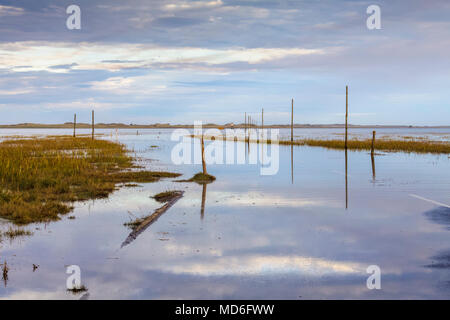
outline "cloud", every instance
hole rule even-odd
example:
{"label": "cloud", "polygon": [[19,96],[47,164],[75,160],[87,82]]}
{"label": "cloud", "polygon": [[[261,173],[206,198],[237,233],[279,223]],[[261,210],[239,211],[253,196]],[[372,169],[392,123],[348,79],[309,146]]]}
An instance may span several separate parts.
{"label": "cloud", "polygon": [[[71,69],[80,70],[101,70],[116,71],[126,68],[148,68],[175,64],[179,67],[185,65],[192,69],[195,64],[200,64],[204,66],[211,66],[238,63],[245,63],[251,65],[262,64],[266,62],[278,60],[289,57],[298,57],[312,55],[321,55],[325,53],[325,49],[285,48],[241,48],[217,49],[186,47],[162,47],[149,45],[129,44],[115,44],[82,43],[76,46],[69,43],[26,42],[0,44],[0,68],[10,69],[17,72],[32,71],[66,72]],[[126,60],[130,56],[134,56],[134,60]],[[25,69],[24,65],[30,66]]]}
{"label": "cloud", "polygon": [[[369,31],[365,24],[367,3],[363,1],[291,1],[207,0],[199,1],[177,0],[132,0],[125,2],[117,0],[82,1],[82,30],[67,31],[65,5],[58,0],[43,0],[38,3],[31,1],[9,1],[12,5],[0,5],[0,76],[8,81],[2,83],[2,104],[21,108],[21,114],[2,111],[0,117],[6,121],[27,121],[31,115],[23,110],[42,107],[48,104],[56,108],[74,101],[86,102],[90,99],[116,109],[131,108],[135,118],[160,117],[157,121],[168,121],[180,116],[187,121],[197,118],[228,122],[241,120],[240,111],[256,112],[263,106],[273,122],[284,122],[285,102],[292,96],[302,109],[297,121],[308,123],[342,122],[341,111],[342,88],[348,83],[351,89],[350,104],[352,114],[359,123],[408,124],[444,124],[450,115],[448,87],[450,65],[447,53],[450,49],[449,25],[450,3],[446,0],[433,0],[433,6],[420,0],[411,0],[406,7],[400,3],[384,0],[378,1],[382,9],[382,30]],[[131,112],[121,112],[113,115],[131,117]],[[161,111],[160,105],[171,106]]]}
{"label": "cloud", "polygon": [[16,16],[23,15],[25,12],[26,11],[22,8],[10,6],[0,5],[0,16]]}
{"label": "cloud", "polygon": [[162,17],[164,18],[160,18],[152,20],[154,25],[161,27],[172,28],[178,28],[193,25],[204,22],[204,20],[198,19],[189,18],[181,17]]}
{"label": "cloud", "polygon": [[108,92],[115,95],[120,94],[124,95],[129,94],[139,94],[147,96],[156,93],[163,92],[167,87],[163,84],[163,80],[150,74],[146,76],[128,77],[112,77],[102,81],[94,81],[90,83],[93,90]]}
{"label": "cloud", "polygon": [[216,257],[210,261],[205,261],[201,263],[191,262],[187,262],[179,266],[175,265],[162,268],[164,272],[170,272],[178,274],[190,274],[202,276],[221,276],[254,275],[260,276],[266,274],[277,274],[298,273],[304,276],[319,277],[341,274],[347,275],[352,274],[361,274],[365,273],[365,266],[358,263],[333,261],[319,258],[298,256],[262,256],[254,255],[256,256],[236,257]]}
{"label": "cloud", "polygon": [[19,95],[26,94],[34,92],[34,90],[30,89],[14,89],[10,90],[0,90],[0,95]]}
{"label": "cloud", "polygon": [[103,102],[95,99],[91,98],[89,99],[85,99],[77,101],[68,102],[48,103],[43,104],[42,106],[44,109],[59,110],[75,110],[86,109],[90,110],[92,109],[96,110],[101,109],[111,109],[121,107],[116,104]]}
{"label": "cloud", "polygon": [[215,1],[191,1],[187,2],[187,1],[173,3],[167,4],[163,6],[163,10],[172,11],[188,10],[205,8],[208,9],[215,7],[223,6],[223,2],[221,0],[217,0]]}
{"label": "cloud", "polygon": [[56,69],[56,70],[60,69],[64,69],[68,70],[73,68],[74,67],[79,65],[77,63],[73,63],[71,64],[67,64],[51,66],[48,68],[52,69]]}
{"label": "cloud", "polygon": [[277,194],[269,194],[271,193],[260,194],[253,192],[235,194],[221,191],[220,193],[210,192],[208,193],[217,199],[221,198],[224,200],[222,205],[227,206],[241,206],[246,204],[250,204],[254,207],[255,206],[266,207],[270,206],[285,207],[292,207],[296,208],[305,207],[324,207],[328,206],[337,208],[343,206],[339,201],[331,200],[327,198],[320,199],[316,199],[303,197],[303,198],[296,196],[295,198],[281,197]]}

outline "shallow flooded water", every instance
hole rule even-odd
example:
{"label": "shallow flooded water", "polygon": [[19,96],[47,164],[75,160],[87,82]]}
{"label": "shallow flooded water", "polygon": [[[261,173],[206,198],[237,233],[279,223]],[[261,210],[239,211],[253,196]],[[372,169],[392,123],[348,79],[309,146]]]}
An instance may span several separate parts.
{"label": "shallow flooded water", "polygon": [[[349,151],[346,159],[344,151],[302,146],[279,146],[280,162],[278,175],[260,176],[260,165],[208,165],[208,171],[218,179],[205,186],[168,179],[153,183],[118,189],[108,199],[76,203],[74,211],[56,222],[26,226],[35,234],[11,240],[4,239],[0,244],[0,263],[7,261],[9,268],[8,278],[0,286],[0,297],[11,299],[232,299],[380,299],[419,298],[450,299],[450,158],[446,155],[425,155],[398,153],[376,154],[373,160],[368,152]],[[182,179],[187,179],[201,170],[201,165],[174,165],[171,160],[171,151],[176,142],[170,141],[171,130],[155,129],[141,130],[132,130],[96,130],[105,139],[119,140],[133,150],[140,159],[139,163],[152,170],[165,170],[182,173]],[[148,215],[162,205],[150,197],[166,190],[183,190],[185,195],[133,241],[121,247],[131,231],[124,223]],[[73,294],[66,291],[66,267],[77,264],[81,270],[81,281],[88,289],[88,293]],[[295,129],[296,137],[340,136],[342,129]],[[72,130],[0,130],[0,136],[21,135],[70,134]],[[400,136],[434,136],[437,140],[450,135],[448,130],[405,130],[394,133]],[[367,267],[377,264],[381,271],[381,290],[367,288]],[[351,134],[370,137],[371,129],[351,130]],[[4,232],[10,223],[1,220],[0,227]],[[256,145],[250,144],[250,152],[259,152]],[[288,135],[288,131],[281,130],[281,135]],[[40,266],[33,271],[33,264]]]}

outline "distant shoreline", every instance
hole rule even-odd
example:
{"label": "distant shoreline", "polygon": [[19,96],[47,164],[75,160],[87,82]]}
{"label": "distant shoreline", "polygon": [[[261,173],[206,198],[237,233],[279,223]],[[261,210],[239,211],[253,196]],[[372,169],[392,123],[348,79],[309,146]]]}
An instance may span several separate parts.
{"label": "distant shoreline", "polygon": [[[114,123],[104,124],[106,123],[99,123],[94,125],[96,129],[167,129],[186,128],[190,129],[195,127],[192,125],[188,125],[178,124],[174,125],[168,124],[154,124],[146,125]],[[46,124],[24,123],[19,124],[5,125],[0,125],[0,129],[73,129],[73,123],[55,124]],[[439,129],[450,129],[450,126],[419,126],[397,125],[349,125],[348,128],[372,128],[374,129],[379,128],[402,129],[406,128]],[[344,128],[345,124],[318,124],[314,125],[304,124],[294,124],[294,128],[340,128]],[[202,128],[244,128],[245,124],[226,124],[222,125],[218,124],[204,124]],[[76,128],[79,129],[90,129],[92,125],[85,123],[77,123]],[[290,125],[264,125],[264,128],[290,128]],[[261,126],[252,125],[253,128]]]}

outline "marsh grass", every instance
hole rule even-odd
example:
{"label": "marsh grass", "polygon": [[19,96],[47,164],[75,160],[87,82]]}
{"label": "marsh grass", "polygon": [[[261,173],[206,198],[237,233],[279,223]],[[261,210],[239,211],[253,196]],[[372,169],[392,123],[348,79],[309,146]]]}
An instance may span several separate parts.
{"label": "marsh grass", "polygon": [[18,237],[27,236],[31,236],[33,233],[31,231],[20,228],[15,228],[9,227],[9,229],[8,230],[4,232],[0,232],[0,239],[4,237],[6,237],[12,240]]}
{"label": "marsh grass", "polygon": [[[446,142],[423,140],[409,140],[380,139],[375,141],[375,150],[390,152],[405,152],[445,154],[450,154],[450,143]],[[326,140],[307,139],[303,140],[294,141],[294,145],[303,145],[321,147],[333,149],[345,149],[345,142],[342,140]],[[371,150],[372,139],[367,139],[365,140],[348,140],[348,149],[353,150]],[[290,141],[280,141],[280,144],[291,145]]]}
{"label": "marsh grass", "polygon": [[104,140],[93,140],[84,136],[76,138],[59,136],[54,137],[6,140],[0,143],[0,216],[18,224],[25,224],[35,222],[45,222],[59,219],[59,215],[68,213],[73,209],[70,202],[81,201],[106,197],[116,189],[116,184],[154,182],[165,177],[179,177],[177,173],[144,171],[129,171],[135,166],[124,145]]}
{"label": "marsh grass", "polygon": [[205,174],[201,172],[200,172],[196,174],[192,177],[193,178],[182,180],[177,180],[174,182],[195,182],[199,184],[206,184],[214,182],[216,179],[216,177],[209,174]]}
{"label": "marsh grass", "polygon": [[73,294],[78,294],[82,292],[87,292],[88,290],[86,286],[84,285],[79,286],[81,287],[75,287],[71,289],[67,289],[67,291]]}
{"label": "marsh grass", "polygon": [[[403,140],[397,139],[391,139],[386,137],[375,141],[375,150],[389,152],[425,153],[442,154],[450,154],[450,142],[446,141],[435,141],[429,140],[424,137],[403,137]],[[280,140],[277,142],[281,145],[292,145],[305,146],[320,147],[332,149],[345,149],[345,143],[343,139],[297,139],[292,142],[289,140]],[[348,141],[348,150],[371,150],[372,140],[370,139],[352,139]],[[256,140],[239,138],[233,138],[234,141],[257,143],[261,143],[261,140]],[[212,140],[218,139],[223,140],[231,140],[224,137],[204,136],[205,139]],[[273,142],[269,139],[265,143],[270,144]],[[199,138],[193,135],[190,136]]]}
{"label": "marsh grass", "polygon": [[179,196],[180,192],[181,191],[166,191],[157,194],[154,196],[153,197],[155,200],[161,203],[167,202],[171,200],[175,197]]}
{"label": "marsh grass", "polygon": [[133,230],[144,222],[144,218],[137,218],[137,219],[127,222],[124,223],[124,226],[128,227]]}

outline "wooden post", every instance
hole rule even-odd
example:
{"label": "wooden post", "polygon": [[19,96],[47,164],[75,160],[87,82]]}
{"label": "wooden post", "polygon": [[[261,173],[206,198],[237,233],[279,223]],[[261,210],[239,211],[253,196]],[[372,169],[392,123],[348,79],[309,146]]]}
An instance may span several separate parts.
{"label": "wooden post", "polygon": [[207,172],[205,160],[204,149],[204,140],[203,135],[202,133],[201,142],[201,146],[202,158],[202,162],[203,174],[205,175],[209,174]]}
{"label": "wooden post", "polygon": [[247,129],[247,116],[245,111],[244,122],[244,140],[246,139]]}
{"label": "wooden post", "polygon": [[248,134],[247,140],[248,148],[250,147],[249,143],[250,139],[250,132],[251,128],[250,124],[251,118],[252,117],[248,116],[248,123],[247,121],[248,127],[248,132],[247,136]]}
{"label": "wooden post", "polygon": [[373,156],[374,152],[374,145],[375,141],[376,131],[373,131],[372,143],[371,148],[371,153]]}
{"label": "wooden post", "polygon": [[74,114],[74,118],[73,131],[73,136],[75,139],[76,135],[76,114]]}
{"label": "wooden post", "polygon": [[[262,116],[261,120],[262,118],[261,127],[261,132],[260,136],[261,138],[261,142],[263,145],[264,141],[264,110],[262,107]],[[264,146],[262,145],[261,146],[261,159],[263,159],[263,150]]]}
{"label": "wooden post", "polygon": [[92,139],[94,139],[94,110],[92,110]]}
{"label": "wooden post", "polygon": [[346,86],[346,106],[345,123],[345,149],[347,149],[348,143],[348,86]]}
{"label": "wooden post", "polygon": [[292,99],[291,114],[291,143],[293,143],[293,111],[294,99]]}
{"label": "wooden post", "polygon": [[261,128],[264,129],[264,110],[262,107],[262,121]]}

